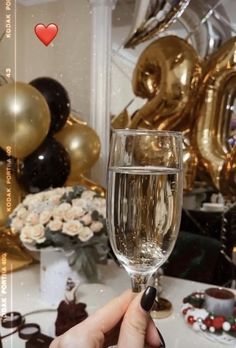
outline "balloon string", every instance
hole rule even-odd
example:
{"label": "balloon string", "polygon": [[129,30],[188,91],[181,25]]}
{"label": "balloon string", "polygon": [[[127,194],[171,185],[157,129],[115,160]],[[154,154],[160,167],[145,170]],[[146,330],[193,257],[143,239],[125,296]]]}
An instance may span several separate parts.
{"label": "balloon string", "polygon": [[215,9],[221,4],[221,0],[220,0],[211,8],[210,8],[203,18],[201,20],[199,24],[195,26],[195,27],[192,31],[191,30],[188,34],[185,39],[188,40],[201,26],[203,24],[213,15]]}

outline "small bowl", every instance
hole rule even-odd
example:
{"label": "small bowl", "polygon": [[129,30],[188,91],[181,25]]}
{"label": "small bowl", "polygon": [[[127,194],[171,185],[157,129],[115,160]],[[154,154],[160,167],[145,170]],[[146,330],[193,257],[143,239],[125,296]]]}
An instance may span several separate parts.
{"label": "small bowl", "polygon": [[211,212],[223,212],[224,210],[224,205],[220,203],[203,203],[202,209],[201,209],[202,211]]}
{"label": "small bowl", "polygon": [[209,288],[205,290],[205,299],[204,306],[206,310],[214,315],[230,316],[233,314],[235,301],[235,297],[234,293],[229,290],[227,290],[223,288]]}

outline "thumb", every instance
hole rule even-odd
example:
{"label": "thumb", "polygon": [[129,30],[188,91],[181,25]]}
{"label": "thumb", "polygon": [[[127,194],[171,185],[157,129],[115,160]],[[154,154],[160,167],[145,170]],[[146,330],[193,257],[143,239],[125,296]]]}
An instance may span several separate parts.
{"label": "thumb", "polygon": [[147,342],[151,346],[156,347],[160,347],[160,339],[158,333],[152,320],[149,313],[154,303],[156,295],[156,288],[149,286],[144,292],[135,297],[129,306],[123,320],[120,332],[118,344],[118,348],[128,348],[132,347],[139,348],[143,348]]}

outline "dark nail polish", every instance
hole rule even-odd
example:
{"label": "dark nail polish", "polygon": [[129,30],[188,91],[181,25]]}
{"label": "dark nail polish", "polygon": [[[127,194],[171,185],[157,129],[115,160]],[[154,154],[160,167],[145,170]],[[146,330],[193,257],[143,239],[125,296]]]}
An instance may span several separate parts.
{"label": "dark nail polish", "polygon": [[162,335],[158,329],[159,328],[156,328],[160,339],[160,348],[165,348],[166,347],[164,339]]}
{"label": "dark nail polish", "polygon": [[154,303],[156,295],[156,288],[149,286],[148,286],[144,293],[143,293],[140,304],[144,311],[149,312],[151,309]]}

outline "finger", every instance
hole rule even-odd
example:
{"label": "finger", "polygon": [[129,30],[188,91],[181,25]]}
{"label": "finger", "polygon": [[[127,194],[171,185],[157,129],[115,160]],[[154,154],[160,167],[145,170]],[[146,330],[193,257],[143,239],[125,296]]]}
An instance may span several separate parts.
{"label": "finger", "polygon": [[104,343],[105,334],[109,332],[123,317],[130,303],[134,297],[134,294],[129,290],[124,293],[120,296],[115,298],[109,302],[102,308],[96,312],[87,319],[81,323],[75,326],[64,334],[55,340],[52,344],[50,348],[87,348],[102,347]]}
{"label": "finger", "polygon": [[147,332],[148,325],[153,325],[149,323],[151,319],[149,313],[152,307],[155,300],[156,294],[156,288],[148,286],[144,293],[139,294],[132,302],[129,307],[124,317],[121,328],[120,333],[118,344],[118,348],[127,348],[132,347],[139,348],[143,348],[145,343],[146,333],[151,333],[151,338],[147,337],[148,341],[150,339],[153,346],[155,347],[159,347],[160,341],[157,331],[154,331],[152,326]]}
{"label": "finger", "polygon": [[50,345],[49,348],[58,348],[58,342],[59,338],[55,338]]}
{"label": "finger", "polygon": [[[157,341],[157,332],[158,332],[156,327],[151,317],[150,317],[147,328],[146,333],[145,341],[146,345],[150,346],[151,347],[156,347]],[[159,340],[158,345],[160,341],[161,343],[161,340]],[[160,339],[160,336],[159,337]]]}
{"label": "finger", "polygon": [[128,307],[131,302],[136,296],[131,290],[127,290],[120,296],[115,298],[110,301],[102,308],[97,311],[87,319],[87,323],[97,330],[101,330],[105,334],[111,330],[123,317],[126,312]]}
{"label": "finger", "polygon": [[119,323],[111,330],[105,335],[104,348],[105,348],[116,345],[117,344],[120,332],[121,322],[122,324],[122,318]]}

